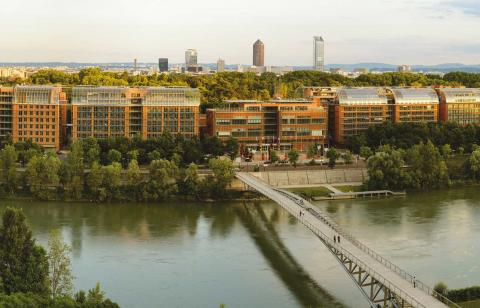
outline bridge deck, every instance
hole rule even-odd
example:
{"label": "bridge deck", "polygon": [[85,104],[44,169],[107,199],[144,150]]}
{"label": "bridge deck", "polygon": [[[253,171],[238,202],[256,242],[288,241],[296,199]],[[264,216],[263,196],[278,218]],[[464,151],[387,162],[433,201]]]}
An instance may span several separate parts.
{"label": "bridge deck", "polygon": [[[237,178],[249,186],[276,202],[298,219],[320,238],[327,245],[332,246],[343,253],[369,274],[387,287],[398,296],[414,307],[426,307],[430,308],[443,307],[448,307],[431,295],[432,291],[422,283],[418,281],[414,288],[412,276],[408,274],[384,259],[352,237],[347,235],[332,221],[307,201],[291,193],[270,186],[261,180],[247,173],[237,173]],[[336,235],[341,235],[341,243],[335,243],[332,238]]]}

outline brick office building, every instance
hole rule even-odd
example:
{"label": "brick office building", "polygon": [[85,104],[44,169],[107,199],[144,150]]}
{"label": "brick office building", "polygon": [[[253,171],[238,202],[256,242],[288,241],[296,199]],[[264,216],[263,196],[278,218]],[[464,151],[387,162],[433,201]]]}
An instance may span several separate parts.
{"label": "brick office building", "polygon": [[14,99],[12,105],[12,137],[14,142],[21,141],[31,140],[46,148],[57,150],[61,149],[62,145],[66,140],[66,136],[62,134],[63,128],[67,123],[67,119],[61,115],[66,115],[67,102],[65,93],[60,86],[16,86],[14,90]]}
{"label": "brick office building", "polygon": [[322,145],[328,141],[327,131],[328,127],[328,115],[326,106],[309,100],[275,100],[267,102],[249,101],[228,101],[225,107],[207,110],[207,134],[218,137],[223,140],[233,137],[237,139],[242,147],[252,150],[258,150],[265,151],[270,147],[280,150],[287,150],[291,149],[306,150],[308,145],[314,143]]}
{"label": "brick office building", "polygon": [[471,124],[480,125],[480,89],[474,88],[438,88],[437,92],[440,98],[440,109],[439,113],[440,121],[444,123],[449,122],[455,122],[464,125]]}
{"label": "brick office building", "polygon": [[158,137],[165,131],[175,134],[181,134],[188,137],[197,136],[199,132],[199,115],[200,95],[197,89],[178,87],[88,87],[74,87],[72,91],[72,138],[83,138],[91,136],[96,138],[119,137],[130,137],[139,136],[145,138],[151,138]]}

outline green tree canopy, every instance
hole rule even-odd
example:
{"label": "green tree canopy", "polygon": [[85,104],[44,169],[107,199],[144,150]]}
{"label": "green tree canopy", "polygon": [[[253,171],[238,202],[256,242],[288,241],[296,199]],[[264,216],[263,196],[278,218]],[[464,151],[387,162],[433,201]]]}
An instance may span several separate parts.
{"label": "green tree canopy", "polygon": [[27,226],[25,217],[22,211],[14,208],[7,208],[4,212],[2,218],[2,225],[0,229],[0,278],[2,283],[0,284],[1,292],[6,294],[10,294],[18,292],[29,292],[43,296],[48,296],[50,293],[48,281],[48,261],[45,250],[40,246],[36,245],[35,241],[32,237],[32,233],[29,227]]}

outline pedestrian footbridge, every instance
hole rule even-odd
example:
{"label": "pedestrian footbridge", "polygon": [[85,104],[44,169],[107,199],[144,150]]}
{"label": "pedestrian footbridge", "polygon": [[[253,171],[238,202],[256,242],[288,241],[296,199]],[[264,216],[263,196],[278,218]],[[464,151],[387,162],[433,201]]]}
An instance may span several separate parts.
{"label": "pedestrian footbridge", "polygon": [[[423,307],[427,308],[446,307],[460,307],[442,296],[413,276],[367,247],[341,228],[328,216],[307,201],[296,195],[287,191],[273,187],[249,173],[239,172],[235,176],[246,185],[276,202],[313,232],[325,245],[352,279],[366,298],[372,307]],[[334,241],[334,236],[340,236],[341,242]]]}

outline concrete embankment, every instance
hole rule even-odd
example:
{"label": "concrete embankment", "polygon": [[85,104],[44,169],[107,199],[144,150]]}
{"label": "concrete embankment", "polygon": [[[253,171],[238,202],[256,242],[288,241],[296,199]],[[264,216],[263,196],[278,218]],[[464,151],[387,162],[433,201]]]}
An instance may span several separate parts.
{"label": "concrete embankment", "polygon": [[[325,184],[347,184],[352,183],[356,185],[363,183],[368,179],[367,169],[360,168],[358,169],[343,169],[321,170],[302,170],[280,171],[252,172],[251,174],[261,179],[272,186],[281,187],[294,187],[317,186]],[[240,189],[244,189],[244,184],[238,180],[234,180],[232,184],[232,188]]]}

